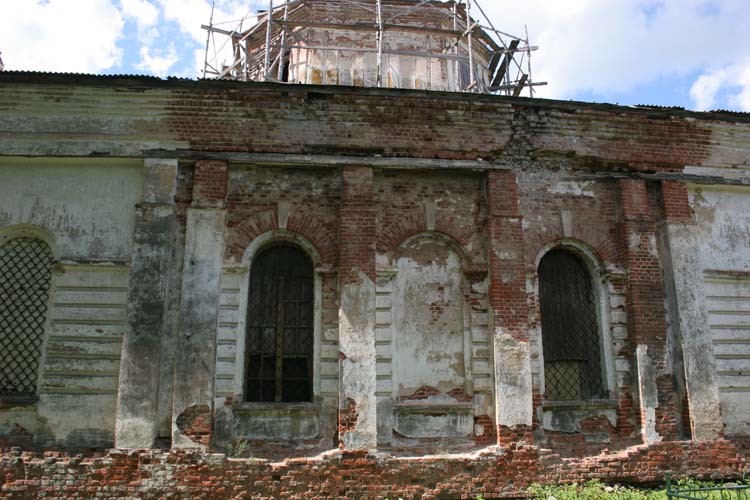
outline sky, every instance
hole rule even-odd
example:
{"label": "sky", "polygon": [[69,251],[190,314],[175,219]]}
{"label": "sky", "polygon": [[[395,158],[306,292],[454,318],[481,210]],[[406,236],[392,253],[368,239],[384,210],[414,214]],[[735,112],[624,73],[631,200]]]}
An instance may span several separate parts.
{"label": "sky", "polygon": [[[533,80],[549,82],[547,86],[538,88],[537,97],[630,105],[641,104],[684,107],[695,110],[725,109],[750,112],[750,0],[477,0],[500,30],[521,35],[527,25],[532,44],[541,48],[532,55]],[[206,35],[200,24],[208,24],[212,0],[0,0],[0,51],[6,70],[23,70],[109,74],[142,74],[199,78],[203,65]],[[214,20],[229,29],[267,4],[267,0],[217,0]]]}

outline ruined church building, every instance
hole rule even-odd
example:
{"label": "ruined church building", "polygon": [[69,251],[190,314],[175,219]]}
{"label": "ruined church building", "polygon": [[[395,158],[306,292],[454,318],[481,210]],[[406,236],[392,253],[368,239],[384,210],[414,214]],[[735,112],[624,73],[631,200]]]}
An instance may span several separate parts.
{"label": "ruined church building", "polygon": [[[0,439],[2,480],[37,494],[42,487],[13,481],[62,473],[48,460],[18,457],[27,450],[115,450],[99,459],[74,459],[74,484],[88,484],[119,460],[131,464],[121,485],[155,498],[171,487],[148,480],[165,469],[194,494],[232,484],[241,475],[248,492],[267,497],[408,497],[513,496],[535,480],[662,480],[664,472],[731,475],[745,472],[750,426],[750,114],[582,103],[455,91],[458,85],[493,86],[488,40],[473,45],[472,67],[453,59],[387,52],[384,69],[342,53],[335,65],[318,50],[296,46],[277,59],[278,77],[266,81],[192,80],[18,72],[0,72]],[[334,15],[354,16],[334,0],[301,1],[307,47],[363,42],[359,31],[333,37],[322,25]],[[438,15],[428,29],[393,38],[411,50],[440,52],[445,45]],[[260,46],[267,42],[263,21],[246,39]],[[227,459],[245,453],[253,463]]]}

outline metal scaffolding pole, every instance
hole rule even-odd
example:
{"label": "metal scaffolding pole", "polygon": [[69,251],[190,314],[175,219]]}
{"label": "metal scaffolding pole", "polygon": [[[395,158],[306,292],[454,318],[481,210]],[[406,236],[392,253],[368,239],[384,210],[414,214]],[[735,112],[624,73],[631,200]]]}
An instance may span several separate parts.
{"label": "metal scaffolding pole", "polygon": [[466,0],[466,22],[468,35],[467,43],[469,55],[470,84],[469,89],[473,91],[475,90],[476,82],[474,67],[473,40],[472,34],[473,30],[471,11],[471,0]]}
{"label": "metal scaffolding pole", "polygon": [[212,2],[211,13],[209,23],[209,29],[207,32],[207,36],[204,61],[203,78],[206,78],[206,70],[209,64],[208,62],[209,44],[210,40],[213,35],[213,30],[212,32],[213,24],[213,20],[215,4],[215,1]]}
{"label": "metal scaffolding pole", "polygon": [[[527,55],[527,60],[528,80],[531,84],[532,81],[531,58],[531,51],[529,51]],[[526,45],[529,46],[529,42],[528,27],[524,24],[526,39]],[[533,98],[534,94],[534,86],[529,84],[529,97]]]}
{"label": "metal scaffolding pole", "polygon": [[382,70],[383,48],[383,44],[384,28],[383,23],[382,0],[377,0],[377,14],[376,12],[378,29],[377,34],[377,76],[376,80],[378,88],[382,86]]}
{"label": "metal scaffolding pole", "polygon": [[[458,10],[459,0],[454,0],[452,9],[453,13],[453,27],[454,31],[458,31]],[[459,80],[459,74],[460,66],[458,60],[454,64],[454,91],[460,91]],[[458,44],[456,43],[451,50],[456,54],[458,54]]]}
{"label": "metal scaffolding pole", "polygon": [[270,72],[270,51],[272,28],[273,6],[273,0],[269,0],[268,7],[267,16],[266,39],[265,47],[264,70],[264,79],[268,79]]}
{"label": "metal scaffolding pole", "polygon": [[281,40],[279,58],[277,77],[279,81],[283,81],[283,76],[285,65],[284,61],[285,55],[285,45],[287,29],[288,13],[289,2],[287,1],[284,6],[284,13],[283,17],[284,23],[282,26]]}

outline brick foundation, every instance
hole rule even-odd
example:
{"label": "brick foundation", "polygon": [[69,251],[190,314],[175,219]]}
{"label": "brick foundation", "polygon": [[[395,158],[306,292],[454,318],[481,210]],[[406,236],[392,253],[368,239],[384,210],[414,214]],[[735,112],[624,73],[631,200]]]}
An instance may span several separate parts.
{"label": "brick foundation", "polygon": [[493,447],[472,455],[456,455],[449,457],[399,458],[362,452],[329,452],[314,458],[297,458],[275,463],[254,459],[228,459],[222,455],[209,455],[198,452],[112,451],[105,456],[92,458],[66,457],[54,452],[45,456],[13,451],[4,453],[0,462],[1,494],[8,499],[45,498],[87,498],[99,495],[145,499],[168,498],[342,498],[468,499],[481,494],[486,498],[519,498],[533,482],[552,484],[599,479],[606,483],[661,484],[667,471],[676,477],[725,478],[736,477],[747,471],[747,450],[742,444],[726,440],[704,442],[670,442],[648,447],[642,446],[586,458],[565,458],[549,450],[533,446]]}

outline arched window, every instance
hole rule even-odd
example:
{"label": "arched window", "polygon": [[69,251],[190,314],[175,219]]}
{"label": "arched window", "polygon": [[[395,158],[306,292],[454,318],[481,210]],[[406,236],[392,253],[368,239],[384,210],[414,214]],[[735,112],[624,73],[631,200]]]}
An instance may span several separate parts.
{"label": "arched window", "polygon": [[606,397],[603,370],[601,343],[597,313],[597,300],[592,277],[583,261],[575,254],[562,249],[555,249],[546,254],[540,262],[538,271],[542,326],[542,337],[544,364],[545,396],[546,400],[577,400],[600,399]]}
{"label": "arched window", "polygon": [[44,241],[29,237],[16,237],[0,243],[0,395],[21,396],[33,396],[36,392],[41,351],[43,341],[52,271],[52,254],[50,248]]}
{"label": "arched window", "polygon": [[252,262],[250,275],[246,338],[246,368],[245,397],[248,402],[303,402],[312,400],[314,328],[314,272],[312,262],[301,249],[289,245],[280,245],[267,248],[258,254]]}

